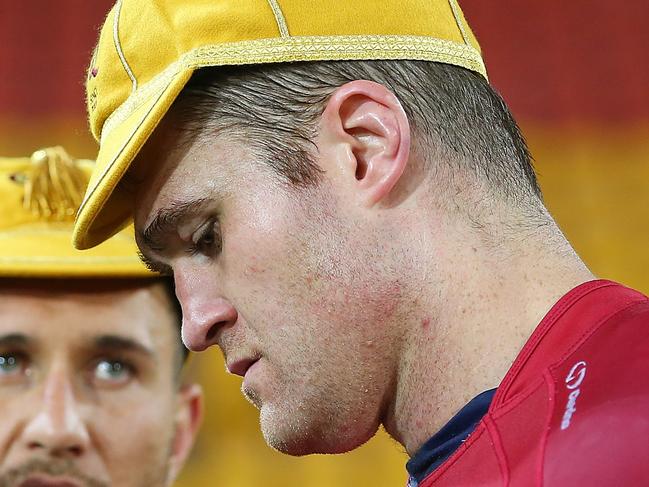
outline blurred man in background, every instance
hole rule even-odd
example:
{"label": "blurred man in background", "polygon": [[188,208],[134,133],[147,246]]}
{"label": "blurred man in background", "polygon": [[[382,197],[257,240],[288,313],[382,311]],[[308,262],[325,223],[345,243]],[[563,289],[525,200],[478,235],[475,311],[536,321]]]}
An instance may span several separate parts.
{"label": "blurred man in background", "polygon": [[292,455],[347,452],[368,440],[381,424],[410,454],[411,485],[640,485],[649,480],[647,434],[649,351],[649,302],[644,295],[608,281],[597,280],[569,245],[543,204],[527,147],[507,107],[488,84],[478,45],[455,1],[306,2],[301,0],[220,2],[217,9],[198,2],[139,2],[123,0],[109,13],[88,73],[87,98],[92,130],[100,144],[97,169],[78,216],[74,242],[82,249],[101,242],[134,216],[138,243],[151,267],[174,276],[183,311],[185,344],[196,351],[220,345],[230,371],[244,377],[243,392],[260,409],[262,430],[269,445]]}
{"label": "blurred man in background", "polygon": [[74,161],[59,147],[36,152],[31,158],[0,159],[0,412],[0,487],[70,486],[87,487],[147,487],[171,485],[190,452],[202,413],[200,386],[184,381],[180,373],[187,355],[179,336],[181,315],[171,283],[150,273],[139,263],[132,238],[124,231],[88,256],[74,250],[69,243],[72,220],[93,165],[88,161]]}

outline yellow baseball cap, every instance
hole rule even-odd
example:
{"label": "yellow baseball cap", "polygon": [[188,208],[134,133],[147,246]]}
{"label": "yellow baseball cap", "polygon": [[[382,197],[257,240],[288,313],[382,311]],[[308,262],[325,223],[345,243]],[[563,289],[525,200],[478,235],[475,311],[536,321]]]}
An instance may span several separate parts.
{"label": "yellow baseball cap", "polygon": [[145,277],[154,275],[145,268],[138,258],[132,230],[119,233],[101,245],[87,252],[76,251],[70,243],[74,217],[95,163],[85,160],[73,160],[60,146],[36,151],[31,157],[17,158],[0,158],[0,278],[15,277],[45,278],[50,277]]}
{"label": "yellow baseball cap", "polygon": [[132,198],[118,185],[130,164],[196,69],[201,67],[303,61],[403,59],[434,61],[457,65],[487,76],[478,44],[455,0],[118,0],[106,19],[87,74],[87,101],[91,130],[101,146],[87,192],[78,212],[73,239],[75,247],[82,249],[93,247],[123,228],[132,218]]}

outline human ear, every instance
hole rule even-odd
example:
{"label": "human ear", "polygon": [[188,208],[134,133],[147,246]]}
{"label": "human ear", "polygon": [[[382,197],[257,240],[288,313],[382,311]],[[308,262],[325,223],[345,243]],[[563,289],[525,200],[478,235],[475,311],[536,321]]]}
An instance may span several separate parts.
{"label": "human ear", "polygon": [[173,441],[170,458],[169,473],[167,480],[167,485],[171,486],[181,470],[193,446],[203,418],[203,392],[201,387],[197,384],[188,384],[182,386],[177,394],[177,405],[175,419],[175,428]]}
{"label": "human ear", "polygon": [[410,129],[407,116],[395,95],[385,86],[367,80],[355,80],[341,86],[332,94],[322,114],[319,143],[327,146],[327,152],[333,153],[339,175],[351,186],[364,206],[370,207],[386,199],[397,184],[405,169],[408,161],[410,149]]}

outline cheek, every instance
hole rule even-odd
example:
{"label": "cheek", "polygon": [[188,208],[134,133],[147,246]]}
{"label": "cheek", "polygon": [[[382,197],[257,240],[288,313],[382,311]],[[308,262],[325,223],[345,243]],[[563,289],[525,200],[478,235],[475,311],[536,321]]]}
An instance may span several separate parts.
{"label": "cheek", "polygon": [[401,282],[387,271],[373,266],[376,262],[380,262],[380,255],[365,256],[356,251],[361,245],[355,245],[353,241],[325,235],[319,230],[294,225],[282,233],[278,231],[255,234],[254,240],[239,233],[227,251],[236,258],[230,264],[224,280],[232,299],[236,299],[241,312],[262,307],[269,316],[285,315],[297,312],[314,314],[323,318],[334,317],[351,319],[370,313],[373,317],[380,316],[386,319],[394,315],[402,293]]}
{"label": "cheek", "polygon": [[0,390],[0,425],[0,467],[4,467],[4,462],[9,452],[17,443],[17,435],[21,425],[24,426],[33,414],[34,404],[40,403],[39,398],[23,395],[19,392],[15,391],[8,391]]}
{"label": "cheek", "polygon": [[340,247],[330,246],[331,251],[318,253],[311,275],[304,275],[304,288],[308,294],[308,309],[304,311],[313,319],[315,329],[307,339],[311,340],[315,348],[319,346],[332,357],[323,360],[332,360],[345,370],[344,375],[348,377],[358,377],[363,370],[370,375],[371,369],[388,367],[391,360],[390,351],[396,348],[392,345],[397,341],[395,321],[400,320],[403,286],[400,280],[387,269],[374,265],[381,260],[376,256],[364,255],[354,250],[360,246],[346,243]]}
{"label": "cheek", "polygon": [[[168,454],[173,431],[173,412],[171,406],[164,404],[164,398],[157,401],[147,400],[120,400],[116,397],[102,402],[102,407],[93,413],[93,432],[98,442],[102,444],[106,461],[113,475],[129,475],[142,469],[143,464],[147,466],[145,470],[162,467]],[[150,392],[150,397],[160,397]]]}
{"label": "cheek", "polygon": [[329,274],[305,277],[305,289],[312,298],[310,302],[310,309],[319,315],[324,316],[332,315],[352,320],[357,324],[357,320],[364,321],[368,319],[384,321],[394,317],[402,292],[401,282],[387,279],[382,276],[373,273],[368,269],[364,275],[333,276]]}
{"label": "cheek", "polygon": [[[266,334],[278,339],[282,328],[293,327],[293,335],[314,342],[324,338],[303,336],[314,331],[334,331],[338,335],[361,333],[366,336],[394,317],[402,290],[398,278],[393,278],[388,270],[376,266],[382,258],[380,245],[369,245],[368,241],[372,236],[337,218],[333,210],[319,221],[313,220],[312,215],[293,207],[266,203],[245,214],[245,224],[225,226],[224,232],[227,236],[224,242],[223,279],[226,294],[252,328],[266,327]],[[363,255],[359,249],[375,249],[376,255]],[[286,332],[287,341],[292,335]]]}
{"label": "cheek", "polygon": [[368,255],[358,250],[370,247],[367,242],[356,242],[353,235],[346,240],[327,239],[305,257],[307,265],[302,267],[307,270],[302,276],[302,283],[299,287],[309,296],[310,311],[324,318],[334,319],[333,325],[343,327],[342,334],[345,327],[362,328],[368,326],[375,331],[380,331],[380,323],[388,321],[394,317],[402,296],[402,285],[398,276],[394,276],[387,267],[379,265],[382,261],[380,255]]}
{"label": "cheek", "polygon": [[301,278],[294,273],[296,264],[302,260],[285,228],[279,228],[280,224],[276,222],[272,225],[266,222],[262,225],[253,221],[241,228],[228,232],[228,228],[224,229],[225,238],[221,263],[222,283],[226,296],[234,301],[240,311],[246,312],[249,306],[258,307],[261,303],[264,306],[281,305]]}

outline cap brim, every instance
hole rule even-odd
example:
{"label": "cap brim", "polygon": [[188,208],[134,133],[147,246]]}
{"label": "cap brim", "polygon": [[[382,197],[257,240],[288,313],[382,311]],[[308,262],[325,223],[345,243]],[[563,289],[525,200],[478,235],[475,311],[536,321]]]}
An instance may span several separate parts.
{"label": "cap brim", "polygon": [[135,252],[133,239],[130,233],[125,232],[115,236],[101,245],[88,251],[81,251],[73,249],[70,244],[71,224],[65,223],[42,222],[18,226],[11,230],[0,232],[0,246],[2,250],[0,257],[0,278],[13,277],[41,278],[100,277],[124,277],[133,278],[154,276],[140,261]]}
{"label": "cap brim", "polygon": [[86,195],[77,214],[73,235],[73,245],[80,250],[92,248],[115,234],[130,222],[132,215],[132,195],[126,193],[117,186],[126,173],[135,157],[153,132],[191,76],[193,70],[186,69],[172,77],[160,90],[149,94],[129,116],[115,125],[111,132],[102,136],[100,149]]}

